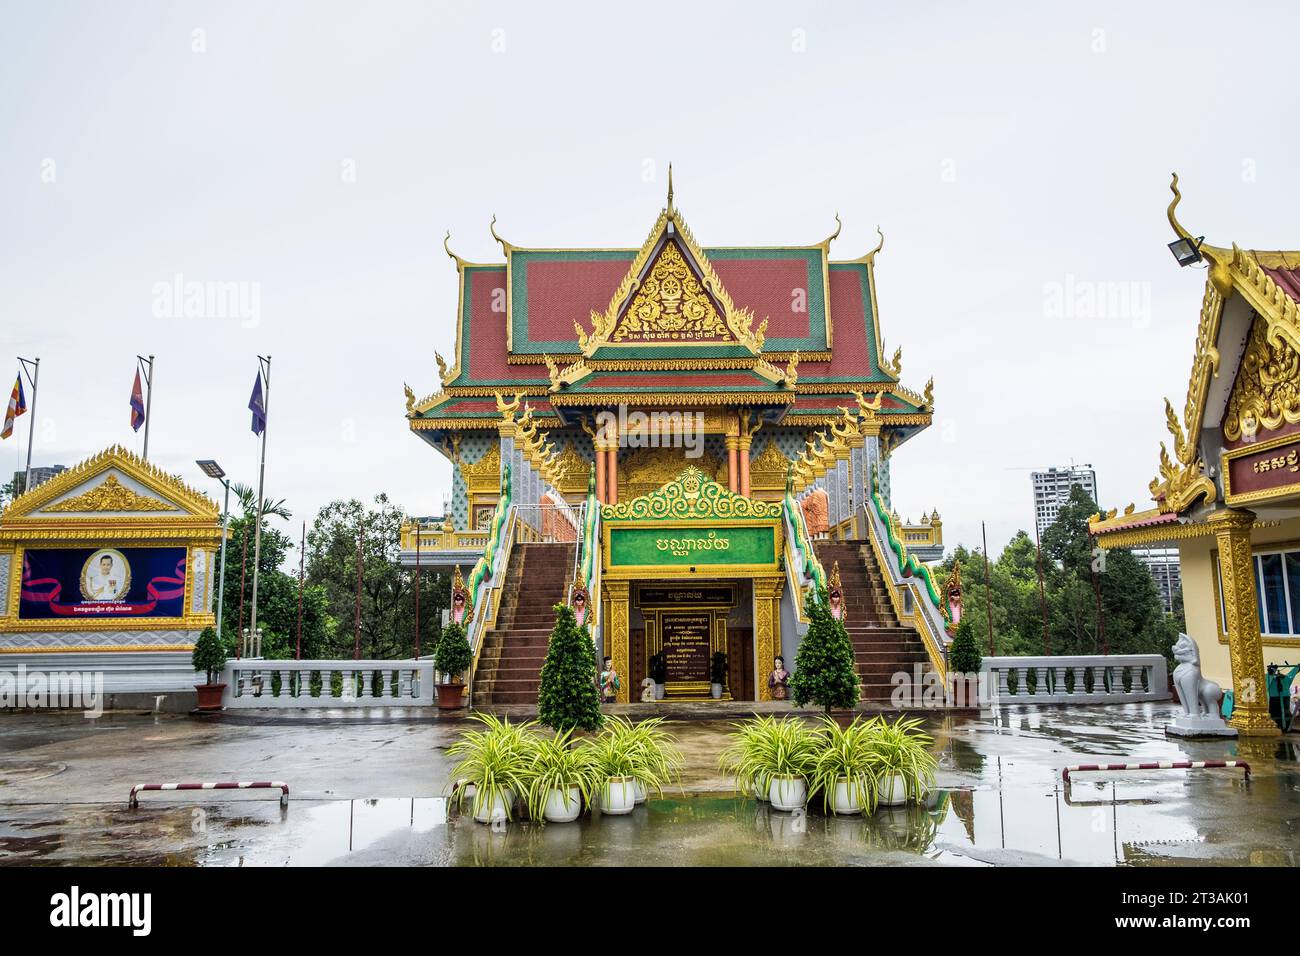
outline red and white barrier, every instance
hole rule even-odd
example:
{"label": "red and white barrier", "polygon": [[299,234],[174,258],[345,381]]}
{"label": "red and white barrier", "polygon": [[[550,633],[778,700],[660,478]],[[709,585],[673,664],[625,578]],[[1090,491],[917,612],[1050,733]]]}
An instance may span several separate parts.
{"label": "red and white barrier", "polygon": [[239,782],[206,782],[184,783],[140,784],[131,787],[129,807],[134,808],[138,807],[138,793],[150,791],[176,791],[254,789],[279,789],[281,793],[280,800],[282,805],[286,802],[289,791],[287,783],[275,781],[243,781]]}
{"label": "red and white barrier", "polygon": [[1170,769],[1242,768],[1244,772],[1244,779],[1249,780],[1251,776],[1250,764],[1242,760],[1202,760],[1200,761],[1162,761],[1131,763],[1084,764],[1065,767],[1062,772],[1064,782],[1069,785],[1071,772],[1116,771]]}

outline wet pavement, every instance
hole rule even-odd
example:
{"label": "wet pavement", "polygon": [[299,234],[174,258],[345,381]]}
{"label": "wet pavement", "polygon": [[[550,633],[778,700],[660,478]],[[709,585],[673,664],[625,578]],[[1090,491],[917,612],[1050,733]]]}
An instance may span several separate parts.
{"label": "wet pavement", "polygon": [[[939,762],[938,789],[924,804],[857,817],[829,818],[813,809],[793,816],[737,796],[715,762],[730,727],[725,719],[671,721],[687,763],[681,786],[624,817],[590,816],[575,824],[482,826],[447,810],[450,763],[444,752],[465,721],[386,713],[274,718],[229,714],[211,718],[113,713],[91,721],[76,715],[26,714],[0,717],[0,864],[204,865],[930,865],[1297,865],[1300,846],[1300,737],[1264,742],[1174,740],[1162,732],[1176,705],[1161,703],[1065,709],[1010,707],[982,714],[942,715],[928,720]],[[1248,783],[1240,770],[1161,770],[1077,775],[1069,789],[1061,783],[1060,768],[1074,763],[1233,758],[1249,760],[1254,774]],[[277,791],[142,794],[139,809],[127,809],[128,790],[136,783],[247,779],[287,781],[292,792],[283,808]]]}

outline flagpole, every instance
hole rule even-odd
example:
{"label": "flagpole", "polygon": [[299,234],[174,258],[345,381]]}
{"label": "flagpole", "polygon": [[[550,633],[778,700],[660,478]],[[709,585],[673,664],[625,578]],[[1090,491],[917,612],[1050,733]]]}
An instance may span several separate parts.
{"label": "flagpole", "polygon": [[[18,357],[23,370],[27,373],[32,391],[29,428],[29,442],[27,452],[23,492],[29,491],[31,487],[30,480],[32,449],[34,438],[34,429],[40,357],[30,360]],[[28,365],[34,366],[34,373],[28,369]]]}
{"label": "flagpole", "polygon": [[250,624],[250,633],[256,640],[257,630],[257,613],[260,547],[260,535],[263,516],[266,437],[269,426],[270,356],[264,358],[258,355],[259,371],[263,371],[263,427],[261,437],[261,457],[259,471],[254,548],[254,561],[252,589],[252,604]]}
{"label": "flagpole", "polygon": [[143,459],[148,460],[149,434],[151,421],[152,383],[154,368],[154,355],[150,354],[147,359],[137,354],[137,361],[148,367],[144,375],[147,391],[145,413],[143,447]]}

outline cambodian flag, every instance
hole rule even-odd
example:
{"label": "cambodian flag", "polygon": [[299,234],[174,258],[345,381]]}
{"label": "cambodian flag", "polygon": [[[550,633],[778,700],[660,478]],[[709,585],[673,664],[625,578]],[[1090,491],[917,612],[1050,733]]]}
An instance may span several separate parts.
{"label": "cambodian flag", "polygon": [[21,373],[16,379],[9,401],[2,432],[0,430],[0,439],[7,439],[12,433],[15,419],[26,412],[25,398],[21,381]]}
{"label": "cambodian flag", "polygon": [[140,372],[137,368],[130,399],[131,415],[131,425],[134,431],[138,431],[145,422],[145,408],[143,398]]}
{"label": "cambodian flag", "polygon": [[252,412],[252,422],[251,426],[253,433],[260,436],[265,429],[267,422],[261,374],[259,370],[249,402],[248,407]]}

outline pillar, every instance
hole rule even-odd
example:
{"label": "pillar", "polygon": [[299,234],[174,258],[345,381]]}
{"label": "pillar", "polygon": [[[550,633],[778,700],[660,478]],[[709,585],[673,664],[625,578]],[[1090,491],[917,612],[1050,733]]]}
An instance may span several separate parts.
{"label": "pillar", "polygon": [[737,453],[739,476],[739,493],[748,498],[751,494],[750,481],[750,451],[752,443],[752,435],[745,434],[739,436]]}
{"label": "pillar", "polygon": [[1269,714],[1267,684],[1258,614],[1254,565],[1250,535],[1256,514],[1246,509],[1227,509],[1212,514],[1207,521],[1214,527],[1219,550],[1220,570],[1227,626],[1234,695],[1234,710],[1229,724],[1243,736],[1275,736],[1281,733]]}
{"label": "pillar", "polygon": [[607,492],[609,504],[616,504],[618,500],[618,485],[617,470],[618,442],[614,441],[608,449],[608,461],[606,469],[607,479]]}
{"label": "pillar", "polygon": [[738,492],[739,488],[738,458],[739,438],[735,435],[728,434],[725,439],[728,456],[728,490],[734,493]]}
{"label": "pillar", "polygon": [[785,579],[780,576],[753,579],[753,591],[754,611],[753,615],[756,701],[771,701],[771,691],[767,684],[767,676],[771,670],[774,657],[781,653],[780,598]]}
{"label": "pillar", "polygon": [[628,703],[630,690],[629,622],[629,581],[609,580],[604,583],[606,652],[620,677],[620,686],[617,696],[617,703]]}
{"label": "pillar", "polygon": [[607,457],[604,442],[593,442],[596,471],[596,487],[595,491],[597,500],[602,503],[606,503],[606,469]]}

